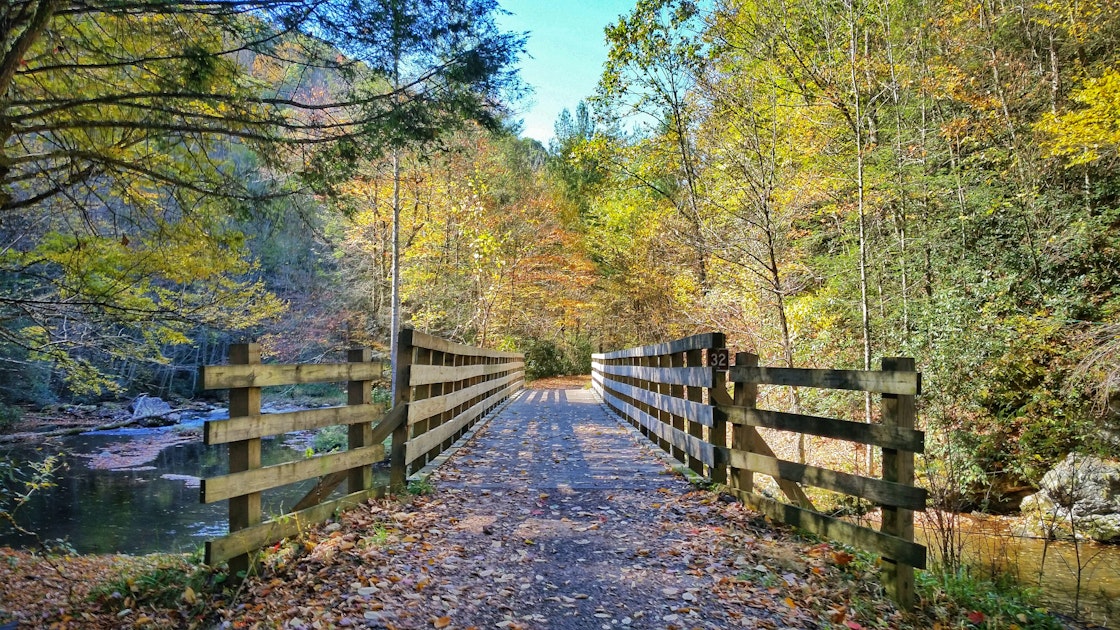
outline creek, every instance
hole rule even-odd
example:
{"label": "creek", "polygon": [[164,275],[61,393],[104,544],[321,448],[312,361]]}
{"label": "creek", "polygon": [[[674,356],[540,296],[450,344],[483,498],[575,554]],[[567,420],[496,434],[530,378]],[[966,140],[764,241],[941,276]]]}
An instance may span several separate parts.
{"label": "creek", "polygon": [[[57,438],[36,446],[19,445],[0,449],[0,455],[18,464],[42,460],[51,454],[59,454],[67,467],[54,476],[54,486],[37,492],[17,513],[17,522],[47,541],[63,541],[79,553],[114,553],[189,552],[198,549],[205,541],[227,533],[228,502],[200,505],[198,479],[225,474],[228,470],[227,447],[203,445],[201,435],[203,420],[226,418],[225,409],[208,414],[185,417],[182,423],[168,427],[115,429]],[[299,433],[262,440],[262,465],[276,464],[304,457],[308,436]],[[265,518],[295,504],[315,483],[314,479],[261,494]],[[0,530],[0,546],[30,547],[35,541],[6,529]]]}
{"label": "creek", "polygon": [[[1009,519],[996,517],[962,517],[958,545],[965,563],[982,577],[1006,576],[1039,591],[1040,599],[1050,610],[1107,628],[1120,628],[1120,546],[1086,542],[1046,541],[1040,538],[1016,535],[1012,530]],[[938,558],[937,539],[932,530],[918,528],[915,539],[928,547],[931,561]]]}

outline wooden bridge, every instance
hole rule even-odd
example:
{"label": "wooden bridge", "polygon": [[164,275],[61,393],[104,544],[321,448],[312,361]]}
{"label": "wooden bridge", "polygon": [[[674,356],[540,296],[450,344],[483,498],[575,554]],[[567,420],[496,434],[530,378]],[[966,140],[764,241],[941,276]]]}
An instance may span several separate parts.
{"label": "wooden bridge", "polygon": [[[406,330],[401,337],[396,407],[369,404],[371,383],[383,374],[366,351],[354,351],[345,365],[262,366],[252,344],[233,348],[230,365],[207,367],[202,380],[206,388],[230,388],[231,419],[207,424],[207,443],[230,443],[230,474],[203,483],[202,501],[230,500],[230,534],[207,544],[207,563],[230,561],[232,569],[248,569],[254,551],[332,517],[364,523],[381,515],[391,523],[431,521],[431,527],[403,538],[408,553],[375,568],[356,563],[357,595],[334,607],[334,621],[384,622],[384,627],[646,627],[642,616],[655,614],[659,624],[720,628],[740,625],[741,607],[728,606],[718,580],[714,585],[689,549],[718,545],[727,531],[748,532],[760,527],[759,514],[882,555],[884,588],[905,607],[913,603],[913,569],[925,567],[925,548],[913,542],[913,510],[925,509],[926,491],[913,486],[913,454],[923,450],[923,434],[914,429],[914,396],[920,393],[920,376],[909,359],[884,359],[882,372],[761,368],[751,354],[727,355],[723,335],[715,333],[594,356],[593,389],[524,390],[522,355],[481,350]],[[759,428],[798,432],[881,447],[883,478],[869,478],[778,459],[759,434]],[[756,409],[758,385],[824,387],[881,393],[880,423],[869,424]],[[334,424],[350,424],[348,451],[276,466],[260,466],[259,441],[262,436]],[[350,404],[346,407],[261,416],[260,388],[285,382],[347,381]],[[867,498],[882,507],[880,528],[863,527],[814,511],[803,485]],[[261,523],[260,492],[276,485],[318,477],[317,485],[289,514]],[[429,479],[436,491],[422,510],[406,516],[370,499],[402,491],[409,477]],[[680,471],[686,468],[718,484],[742,503],[697,499]],[[403,579],[424,596],[403,595],[401,609],[361,609],[373,592],[396,589]],[[780,605],[782,599],[752,604],[763,623],[797,625],[798,606]],[[755,493],[755,474],[773,476],[789,503]],[[375,487],[371,467],[389,451],[389,482]],[[742,558],[728,557],[726,570],[735,576]],[[480,582],[487,587],[485,595],[465,593]],[[341,550],[360,556],[361,546],[352,542]],[[345,481],[346,495],[327,499]],[[570,618],[569,622],[549,625],[540,620]]]}

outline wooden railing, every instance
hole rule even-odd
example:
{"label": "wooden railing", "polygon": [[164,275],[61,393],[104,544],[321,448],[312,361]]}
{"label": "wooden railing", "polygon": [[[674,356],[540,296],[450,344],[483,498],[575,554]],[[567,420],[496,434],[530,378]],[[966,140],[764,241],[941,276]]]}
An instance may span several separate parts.
{"label": "wooden railing", "polygon": [[[482,350],[405,329],[398,336],[398,403],[388,412],[385,405],[371,403],[373,382],[383,380],[387,365],[371,361],[369,349],[350,350],[347,363],[286,365],[262,364],[258,344],[231,345],[228,365],[205,366],[200,379],[201,389],[229,389],[229,419],[205,423],[205,444],[229,444],[229,474],[202,480],[200,494],[202,503],[229,500],[229,534],[206,543],[206,564],[229,562],[232,574],[249,569],[251,551],[298,533],[301,529],[329,518],[339,510],[405,487],[408,471],[418,469],[451,444],[489,411],[522,387],[524,364],[520,354]],[[293,431],[310,430],[340,424],[349,426],[347,450],[271,466],[261,466],[261,438]],[[273,414],[261,414],[261,387],[347,381],[347,406]],[[287,513],[262,523],[261,491],[318,477],[318,483]],[[387,440],[391,438],[389,483],[374,487],[372,464],[385,460]],[[348,493],[337,499],[324,501],[345,481]]]}
{"label": "wooden railing", "polygon": [[[729,365],[722,333],[710,333],[663,344],[593,355],[593,386],[605,402],[680,461],[699,473],[698,461],[704,463],[712,480],[723,483],[745,503],[776,520],[882,555],[886,590],[901,604],[908,607],[914,602],[913,568],[926,568],[926,549],[914,541],[913,510],[925,510],[927,491],[914,486],[914,454],[924,452],[924,433],[915,429],[914,397],[920,393],[920,378],[911,359],[884,359],[882,371],[826,370],[759,367],[756,355],[737,353],[734,366]],[[882,448],[882,480],[779,459],[756,429],[765,428],[851,441]],[[756,409],[758,385],[829,388],[882,394],[880,424],[874,424]],[[882,506],[882,519],[879,531],[816,512],[801,484],[864,498]],[[755,472],[772,476],[792,504],[782,503],[753,492]],[[707,395],[704,399],[693,388],[705,388]],[[734,394],[728,393],[727,382],[734,383]]]}
{"label": "wooden railing", "polygon": [[399,337],[397,401],[408,406],[407,421],[400,443],[394,438],[393,483],[402,482],[406,474],[418,472],[465,433],[483,416],[521,389],[524,383],[524,359],[521,353],[492,351],[451,342],[406,328]]}

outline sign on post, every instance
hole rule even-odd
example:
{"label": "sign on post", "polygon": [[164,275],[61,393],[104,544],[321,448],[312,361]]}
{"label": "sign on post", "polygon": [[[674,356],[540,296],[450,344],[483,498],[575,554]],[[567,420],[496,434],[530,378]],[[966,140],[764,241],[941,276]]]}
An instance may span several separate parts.
{"label": "sign on post", "polygon": [[730,356],[728,348],[711,348],[707,350],[708,366],[716,369],[720,371],[725,371],[729,370],[730,364]]}

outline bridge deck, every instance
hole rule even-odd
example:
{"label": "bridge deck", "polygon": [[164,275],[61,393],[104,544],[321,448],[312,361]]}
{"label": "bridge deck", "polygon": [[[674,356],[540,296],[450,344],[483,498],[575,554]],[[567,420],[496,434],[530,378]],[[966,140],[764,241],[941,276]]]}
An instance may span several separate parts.
{"label": "bridge deck", "polygon": [[[771,544],[776,536],[751,512],[710,492],[697,492],[635,432],[608,413],[589,390],[525,390],[431,477],[435,491],[406,505],[388,501],[345,513],[341,524],[321,530],[308,557],[280,567],[266,567],[263,579],[251,583],[245,599],[261,618],[283,618],[309,624],[382,628],[552,628],[816,628],[822,612],[797,605],[814,579],[800,555],[805,545]],[[754,582],[736,579],[746,573],[760,578]]]}

